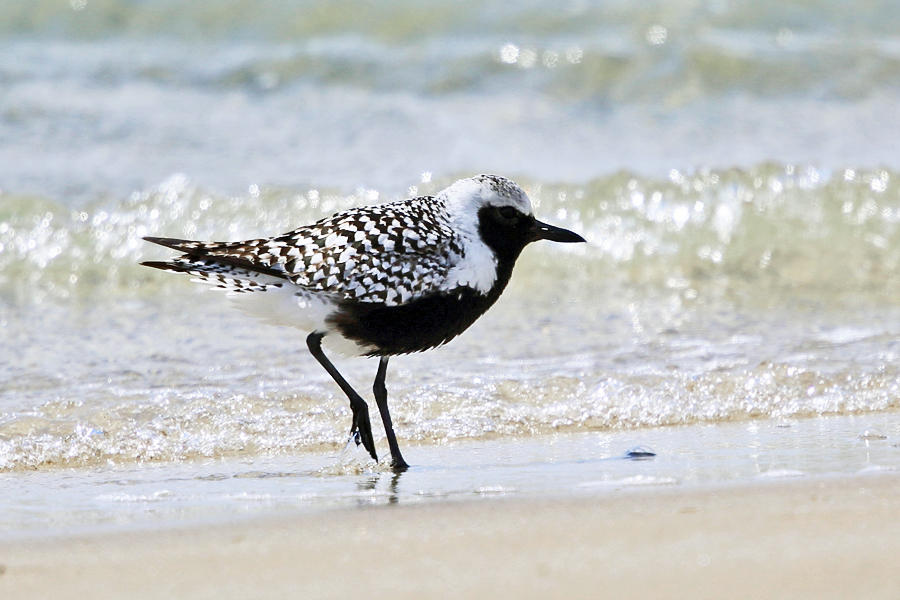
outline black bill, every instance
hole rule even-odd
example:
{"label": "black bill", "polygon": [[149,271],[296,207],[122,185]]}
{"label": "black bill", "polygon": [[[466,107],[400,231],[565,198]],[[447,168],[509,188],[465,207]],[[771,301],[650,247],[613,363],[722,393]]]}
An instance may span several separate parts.
{"label": "black bill", "polygon": [[541,240],[548,240],[558,242],[570,243],[581,242],[587,242],[584,238],[574,232],[535,220],[532,231],[532,241]]}

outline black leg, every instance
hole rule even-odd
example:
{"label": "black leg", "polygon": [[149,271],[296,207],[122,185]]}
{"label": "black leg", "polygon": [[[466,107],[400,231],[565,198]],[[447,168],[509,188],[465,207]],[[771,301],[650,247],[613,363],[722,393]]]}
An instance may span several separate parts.
{"label": "black leg", "polygon": [[376,377],[373,387],[374,396],[381,415],[388,441],[392,458],[392,466],[395,471],[404,471],[409,468],[402,456],[393,430],[392,423],[387,402],[387,392],[385,384],[386,371],[389,357],[381,356]]}
{"label": "black leg", "polygon": [[325,334],[314,332],[307,337],[307,344],[311,353],[332,377],[349,399],[353,415],[351,436],[355,436],[357,444],[362,444],[374,460],[378,461],[373,438],[367,404],[347,382],[325,355],[321,347],[321,341]]}

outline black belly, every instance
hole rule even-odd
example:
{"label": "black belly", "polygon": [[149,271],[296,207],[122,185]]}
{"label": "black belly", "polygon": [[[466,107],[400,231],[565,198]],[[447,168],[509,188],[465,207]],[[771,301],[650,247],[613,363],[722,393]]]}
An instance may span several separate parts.
{"label": "black belly", "polygon": [[391,355],[418,352],[441,345],[463,332],[495,302],[503,286],[495,286],[501,288],[485,295],[466,287],[453,292],[429,295],[400,306],[388,306],[370,303],[347,302],[329,319],[342,335],[350,339],[377,348],[368,355]]}

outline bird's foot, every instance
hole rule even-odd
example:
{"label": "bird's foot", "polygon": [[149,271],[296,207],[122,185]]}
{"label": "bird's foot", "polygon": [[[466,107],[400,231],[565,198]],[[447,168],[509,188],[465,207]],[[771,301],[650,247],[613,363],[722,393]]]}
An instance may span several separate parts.
{"label": "bird's foot", "polygon": [[357,446],[362,445],[377,463],[378,459],[371,428],[368,412],[360,411],[354,418],[353,428],[350,434],[350,438],[355,442]]}
{"label": "bird's foot", "polygon": [[392,470],[396,473],[401,473],[407,471],[409,468],[409,466],[403,458],[400,456],[392,458],[391,466]]}

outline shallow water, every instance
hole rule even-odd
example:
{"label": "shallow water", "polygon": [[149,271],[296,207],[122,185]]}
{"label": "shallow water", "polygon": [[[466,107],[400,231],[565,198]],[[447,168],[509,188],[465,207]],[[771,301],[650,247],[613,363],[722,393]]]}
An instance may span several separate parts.
{"label": "shallow water", "polygon": [[[585,432],[616,435],[662,425],[737,424],[768,418],[895,414],[900,405],[900,112],[898,13],[875,3],[810,2],[798,8],[775,2],[568,3],[398,3],[376,9],[336,2],[213,3],[14,0],[0,4],[0,409],[0,472],[44,480],[48,499],[61,490],[67,469],[194,469],[198,459],[313,462],[342,448],[350,418],[346,401],[305,350],[303,333],[256,323],[231,310],[221,296],[136,263],[168,255],[140,241],[143,234],[225,240],[275,234],[351,206],[434,192],[458,177],[491,170],[513,177],[528,190],[540,218],[583,233],[587,246],[536,245],[526,250],[501,301],[463,337],[432,353],[392,359],[388,383],[398,436],[426,453],[451,444]],[[368,391],[377,365],[356,358],[337,363],[359,390]]]}
{"label": "shallow water", "polygon": [[[614,175],[583,185],[529,185],[540,215],[584,233],[591,243],[582,247],[543,245],[527,249],[502,300],[480,322],[444,349],[392,360],[388,382],[400,438],[431,443],[457,439],[780,417],[855,413],[900,408],[900,278],[888,276],[900,265],[900,197],[894,185],[873,192],[873,182],[887,181],[877,172],[842,174],[823,180],[816,170],[770,166],[656,179]],[[0,398],[0,470],[319,450],[340,445],[350,412],[333,383],[306,351],[302,332],[263,325],[230,308],[220,293],[136,265],[139,260],[166,254],[138,240],[144,234],[231,238],[278,231],[364,200],[360,197],[271,191],[252,201],[213,195],[176,178],[157,189],[76,212],[49,202],[36,207],[22,201],[0,216],[4,344]],[[369,391],[376,364],[368,359],[339,360],[339,366],[362,391]]]}
{"label": "shallow water", "polygon": [[895,414],[851,417],[828,417],[650,429],[639,431],[562,434],[546,437],[416,446],[406,451],[413,468],[400,475],[374,465],[363,452],[348,446],[340,455],[299,455],[265,459],[253,458],[58,471],[0,474],[0,484],[8,491],[0,502],[0,539],[34,538],[54,535],[217,522],[267,515],[387,505],[410,505],[428,502],[607,495],[641,489],[701,486],[886,473],[900,469],[900,416]]}

